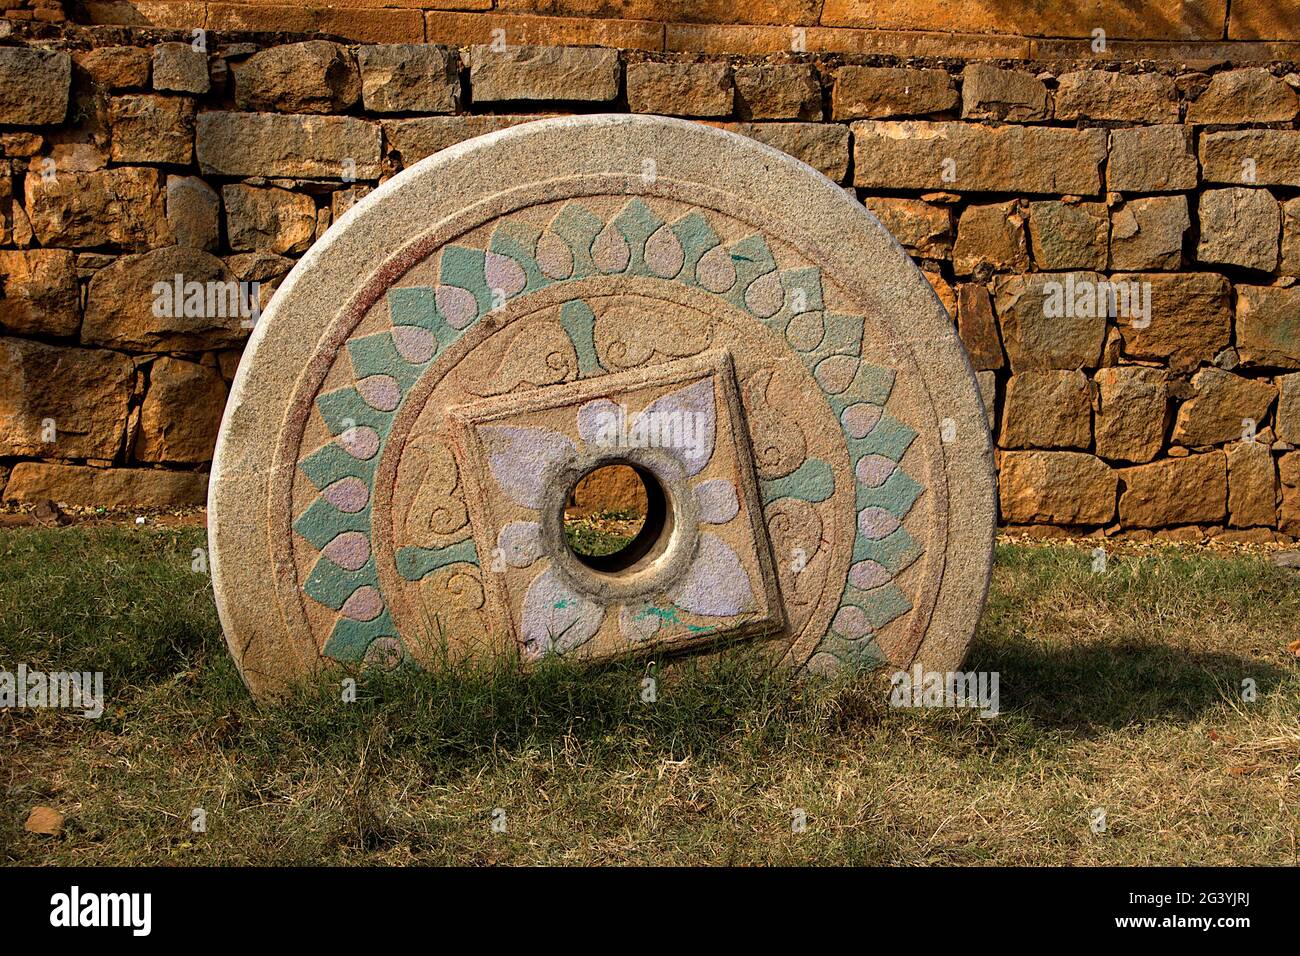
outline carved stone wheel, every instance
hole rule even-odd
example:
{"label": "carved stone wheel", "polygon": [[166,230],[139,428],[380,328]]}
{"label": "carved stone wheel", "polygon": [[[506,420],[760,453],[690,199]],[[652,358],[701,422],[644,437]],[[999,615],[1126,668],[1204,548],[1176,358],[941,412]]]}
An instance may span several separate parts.
{"label": "carved stone wheel", "polygon": [[[388,182],[342,217],[291,272],[253,333],[231,393],[213,466],[209,517],[215,592],[228,644],[252,692],[269,695],[328,663],[435,666],[446,655],[559,654],[592,660],[760,640],[787,665],[825,673],[845,665],[957,668],[971,639],[987,589],[995,524],[993,467],[985,413],[966,355],[939,300],[903,251],[860,203],[807,166],[749,139],[693,123],[643,116],[581,116],[525,124],[442,151]],[[612,566],[584,560],[565,543],[563,505],[582,476],[611,462],[634,466],[646,485],[651,512],[627,559]]]}

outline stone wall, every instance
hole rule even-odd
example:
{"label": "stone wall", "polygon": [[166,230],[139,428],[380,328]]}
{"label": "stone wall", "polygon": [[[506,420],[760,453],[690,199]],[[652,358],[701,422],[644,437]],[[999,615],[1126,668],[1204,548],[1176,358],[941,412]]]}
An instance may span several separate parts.
{"label": "stone wall", "polygon": [[253,287],[263,303],[299,256],[355,201],[401,169],[460,140],[550,113],[628,110],[682,116],[727,127],[791,153],[845,186],[884,222],[927,274],[971,352],[997,439],[1004,523],[1159,536],[1289,540],[1300,535],[1300,82],[1294,62],[1254,58],[1275,48],[1241,44],[1242,62],[1226,62],[1216,41],[1191,58],[1138,61],[1109,54],[924,56],[829,53],[683,54],[637,48],[476,46],[477,32],[439,44],[351,43],[278,34],[206,32],[197,51],[191,31],[47,23],[35,17],[0,22],[0,482],[5,500],[162,508],[200,502],[217,423],[251,321],[232,307],[223,318],[158,292],[178,277],[206,288]]}

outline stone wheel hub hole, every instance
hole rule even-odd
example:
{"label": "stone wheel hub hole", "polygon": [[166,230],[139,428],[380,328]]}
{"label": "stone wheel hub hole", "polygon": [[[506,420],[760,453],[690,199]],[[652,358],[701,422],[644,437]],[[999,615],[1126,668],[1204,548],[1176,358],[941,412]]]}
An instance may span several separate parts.
{"label": "stone wheel hub hole", "polygon": [[627,463],[611,463],[592,468],[580,478],[567,498],[564,514],[564,532],[567,545],[579,562],[597,572],[614,574],[628,570],[650,554],[659,551],[670,530],[667,495],[660,481],[647,469]]}

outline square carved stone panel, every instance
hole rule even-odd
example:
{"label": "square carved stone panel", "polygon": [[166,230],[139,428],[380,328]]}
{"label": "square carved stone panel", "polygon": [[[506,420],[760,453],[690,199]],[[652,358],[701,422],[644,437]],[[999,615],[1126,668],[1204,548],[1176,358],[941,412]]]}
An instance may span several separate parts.
{"label": "square carved stone panel", "polygon": [[[676,649],[777,630],[784,620],[762,518],[754,469],[729,353],[720,350],[589,381],[547,386],[452,408],[448,432],[463,473],[475,542],[484,568],[485,589],[499,620],[508,621],[526,659],[557,651],[595,660],[652,649]],[[648,504],[645,522],[636,537],[616,555],[594,559],[573,550],[564,536],[564,510],[574,486],[586,475],[611,463],[632,466],[645,484]]]}

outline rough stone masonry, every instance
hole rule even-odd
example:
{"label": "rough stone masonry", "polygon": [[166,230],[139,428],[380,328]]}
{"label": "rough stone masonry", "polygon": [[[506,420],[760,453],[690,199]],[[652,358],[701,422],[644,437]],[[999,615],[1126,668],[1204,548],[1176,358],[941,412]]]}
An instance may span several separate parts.
{"label": "rough stone masonry", "polygon": [[[57,5],[19,4],[0,23],[0,477],[5,502],[55,501],[122,508],[201,505],[220,413],[251,326],[247,297],[264,307],[294,263],[358,199],[404,168],[468,138],[544,115],[591,112],[662,113],[724,127],[785,151],[841,185],[875,214],[922,269],[955,322],[979,378],[997,451],[1001,521],[1007,526],[1188,539],[1297,540],[1300,523],[1300,74],[1279,43],[1195,44],[1175,35],[1160,59],[1088,52],[1087,43],[914,38],[874,53],[773,52],[779,27],[743,27],[755,53],[667,52],[695,36],[698,50],[723,49],[720,33],[640,31],[632,21],[559,21],[514,34],[553,42],[566,31],[587,47],[492,45],[474,15],[412,13],[412,33],[372,32],[353,42],[329,35],[248,33],[224,10],[198,50],[190,30],[57,23]],[[181,276],[204,304],[160,303],[158,289]]]}

